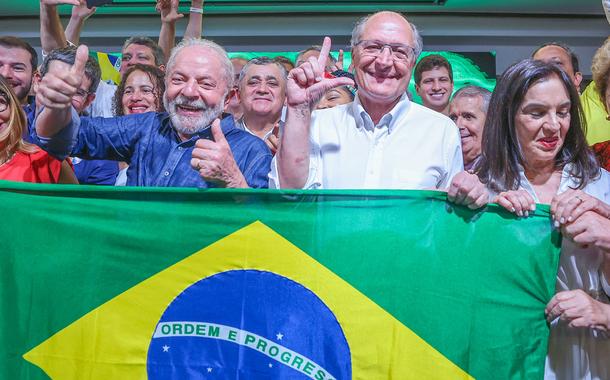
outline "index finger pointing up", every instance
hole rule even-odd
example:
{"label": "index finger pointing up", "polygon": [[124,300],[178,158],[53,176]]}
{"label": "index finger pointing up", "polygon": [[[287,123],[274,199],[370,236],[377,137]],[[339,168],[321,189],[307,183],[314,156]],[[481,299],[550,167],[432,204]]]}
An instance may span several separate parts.
{"label": "index finger pointing up", "polygon": [[326,67],[326,63],[330,52],[331,45],[331,41],[330,37],[326,36],[323,41],[323,43],[318,59],[319,67],[323,69],[327,68]]}

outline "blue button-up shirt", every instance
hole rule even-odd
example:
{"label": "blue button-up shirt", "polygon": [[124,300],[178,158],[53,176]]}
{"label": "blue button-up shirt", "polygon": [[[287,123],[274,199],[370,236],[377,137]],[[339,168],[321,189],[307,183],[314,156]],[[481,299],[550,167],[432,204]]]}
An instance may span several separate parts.
{"label": "blue button-up shirt", "polygon": [[26,115],[27,123],[27,130],[23,130],[23,139],[27,142],[32,143],[34,142],[33,133],[34,125],[34,121],[36,113],[36,108],[35,97],[31,96],[32,97],[28,97],[28,102],[22,106],[24,111]]}
{"label": "blue button-up shirt", "polygon": [[[78,117],[73,109],[72,123],[51,138],[41,138],[36,135],[36,143],[58,159],[62,159],[69,155],[87,159],[102,159],[127,162],[129,166],[127,173],[127,186],[196,187],[205,188],[216,186],[203,180],[197,171],[191,168],[190,162],[195,142],[199,139],[210,135],[209,128],[195,135],[186,141],[181,141],[167,113],[149,113],[110,118],[102,118]],[[236,128],[232,115],[225,114],[221,121],[221,127],[233,154],[236,163],[249,186],[255,188],[268,188],[268,176],[272,156],[266,144],[258,138]]]}

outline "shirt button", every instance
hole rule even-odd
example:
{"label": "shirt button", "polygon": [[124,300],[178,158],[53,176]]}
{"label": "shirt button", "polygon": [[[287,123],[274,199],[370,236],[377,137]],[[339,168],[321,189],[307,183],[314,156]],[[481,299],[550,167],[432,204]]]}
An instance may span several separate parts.
{"label": "shirt button", "polygon": [[169,171],[165,171],[164,174],[164,176],[167,176],[165,177],[169,176],[170,172]]}
{"label": "shirt button", "polygon": [[179,146],[178,149],[180,151],[184,150],[183,149],[183,147]]}

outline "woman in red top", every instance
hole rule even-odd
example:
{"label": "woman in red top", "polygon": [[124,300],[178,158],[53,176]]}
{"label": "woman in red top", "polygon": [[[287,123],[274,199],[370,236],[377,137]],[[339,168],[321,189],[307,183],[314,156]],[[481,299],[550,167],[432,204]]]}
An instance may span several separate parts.
{"label": "woman in red top", "polygon": [[22,137],[27,127],[26,117],[10,85],[4,77],[0,76],[0,179],[24,182],[47,183],[78,183],[70,166],[66,161],[62,162],[50,156],[44,151],[34,145],[25,142]]}

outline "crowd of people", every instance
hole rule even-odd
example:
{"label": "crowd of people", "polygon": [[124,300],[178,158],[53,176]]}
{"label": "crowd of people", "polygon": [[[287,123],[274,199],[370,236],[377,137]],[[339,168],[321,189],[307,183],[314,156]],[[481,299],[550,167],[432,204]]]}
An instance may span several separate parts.
{"label": "crowd of people", "polygon": [[[582,78],[575,53],[567,46],[557,42],[546,43],[504,71],[493,92],[471,84],[455,91],[451,64],[441,55],[433,54],[418,60],[424,45],[416,27],[401,14],[384,10],[356,21],[351,38],[352,64],[343,68],[343,51],[336,60],[331,54],[331,38],[301,51],[294,63],[287,58],[230,59],[222,46],[201,37],[203,0],[193,0],[184,40],[174,47],[176,22],[182,18],[175,0],[157,1],[162,24],[158,43],[147,37],[131,37],[123,43],[119,85],[100,81],[100,66],[78,39],[86,20],[95,12],[81,0],[40,0],[43,59],[39,66],[37,52],[23,39],[0,35],[0,179],[31,182],[103,185],[303,189],[435,189],[447,192],[450,201],[476,209],[494,201],[520,217],[527,217],[539,203],[551,204],[552,224],[564,234],[556,294],[545,310],[552,328],[545,374],[548,379],[610,379],[610,175],[610,141],[588,146],[587,129],[610,135],[607,125],[590,124],[583,115],[579,94]],[[610,115],[610,37],[593,56],[593,90]],[[65,31],[57,14],[57,4],[73,4],[72,16]],[[407,90],[412,73],[422,104],[413,103]]]}

